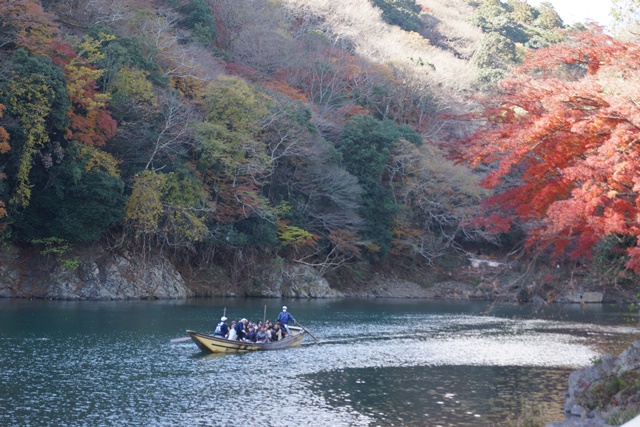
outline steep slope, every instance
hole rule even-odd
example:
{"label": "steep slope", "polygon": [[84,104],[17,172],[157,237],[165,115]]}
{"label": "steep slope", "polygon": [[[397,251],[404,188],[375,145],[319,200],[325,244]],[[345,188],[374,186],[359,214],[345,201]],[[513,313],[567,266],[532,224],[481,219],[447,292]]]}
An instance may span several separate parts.
{"label": "steep slope", "polygon": [[[303,20],[313,29],[319,30],[331,37],[335,44],[348,47],[353,53],[375,62],[392,63],[411,71],[416,77],[450,91],[457,92],[469,88],[476,78],[476,70],[465,60],[457,56],[454,52],[437,47],[418,34],[407,32],[397,27],[386,24],[382,19],[380,9],[376,8],[367,0],[347,0],[339,2],[328,0],[282,0],[283,4],[299,19]],[[464,43],[467,56],[477,36],[469,29],[469,36],[463,36],[463,18],[450,23],[451,28],[461,28],[452,32],[460,37],[469,39]],[[438,3],[437,8],[439,15],[433,15],[436,21],[443,21],[447,19],[445,9]],[[434,21],[434,26],[445,25]]]}
{"label": "steep slope", "polygon": [[433,45],[452,52],[459,58],[470,59],[483,35],[481,29],[469,22],[474,10],[467,2],[460,0],[417,0],[416,3],[420,5],[425,13],[420,14],[426,30],[422,34]]}

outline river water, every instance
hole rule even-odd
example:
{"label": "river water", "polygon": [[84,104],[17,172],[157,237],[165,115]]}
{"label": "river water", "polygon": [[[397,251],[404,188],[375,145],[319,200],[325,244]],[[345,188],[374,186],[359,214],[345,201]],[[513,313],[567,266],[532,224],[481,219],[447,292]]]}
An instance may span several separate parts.
{"label": "river water", "polygon": [[[491,306],[487,303],[410,300],[322,300],[200,299],[184,301],[79,302],[0,300],[0,425],[5,426],[392,426],[499,426],[517,418],[524,404],[543,409],[549,421],[563,420],[562,407],[570,371],[587,365],[605,351],[619,351],[640,336],[636,318],[631,324],[622,308],[603,305],[568,305],[539,308],[531,306]],[[262,319],[266,304],[268,318],[274,319],[284,302],[292,314],[321,341],[317,344],[308,336],[300,348],[271,352],[205,356],[192,342],[173,343],[169,340],[185,336],[186,328],[210,333],[223,313],[232,318]]]}

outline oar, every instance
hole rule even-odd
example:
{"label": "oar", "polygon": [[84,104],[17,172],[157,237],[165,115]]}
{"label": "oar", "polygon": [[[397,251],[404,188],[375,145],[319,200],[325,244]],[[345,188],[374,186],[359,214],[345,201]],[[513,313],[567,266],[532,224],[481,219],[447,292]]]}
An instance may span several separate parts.
{"label": "oar", "polygon": [[296,320],[295,323],[296,324],[299,326],[306,332],[318,343],[319,341],[311,332],[298,322]]}

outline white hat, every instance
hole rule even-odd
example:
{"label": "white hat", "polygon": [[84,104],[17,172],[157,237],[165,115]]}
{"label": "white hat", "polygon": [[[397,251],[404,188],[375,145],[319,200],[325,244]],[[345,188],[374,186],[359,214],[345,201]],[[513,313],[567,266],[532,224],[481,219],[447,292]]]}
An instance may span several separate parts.
{"label": "white hat", "polygon": [[284,305],[282,308],[283,311],[286,311],[287,309],[286,305],[285,307]]}
{"label": "white hat", "polygon": [[247,322],[247,319],[245,318],[243,318],[239,321],[242,322]]}
{"label": "white hat", "polygon": [[223,321],[223,322],[227,320],[227,317],[223,316],[222,318],[221,316],[221,321]]}

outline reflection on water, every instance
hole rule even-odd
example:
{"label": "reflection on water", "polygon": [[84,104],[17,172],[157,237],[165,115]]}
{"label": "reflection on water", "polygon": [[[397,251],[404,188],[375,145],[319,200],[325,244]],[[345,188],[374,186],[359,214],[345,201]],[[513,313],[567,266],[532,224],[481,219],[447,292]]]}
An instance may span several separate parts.
{"label": "reflection on water", "polygon": [[549,422],[563,418],[562,408],[554,397],[564,394],[569,370],[514,367],[432,366],[396,369],[384,368],[351,369],[318,373],[305,377],[314,393],[322,394],[328,403],[337,407],[345,406],[370,417],[374,425],[465,426],[495,425],[509,419],[517,418],[522,402],[533,401],[546,413]]}
{"label": "reflection on water", "polygon": [[571,369],[587,365],[598,355],[600,344],[617,342],[620,347],[638,336],[638,328],[621,323],[614,310],[582,311],[566,306],[544,313],[529,306],[488,308],[487,304],[395,300],[389,301],[286,301],[295,316],[322,341],[316,345],[309,337],[300,348],[283,351],[218,356],[201,354],[192,342],[170,344],[171,339],[184,335],[185,328],[210,332],[223,311],[231,318],[262,319],[265,303],[273,319],[283,303],[279,300],[224,300],[176,302],[84,303],[0,301],[0,425],[48,425],[259,426],[365,426],[418,425],[477,426],[494,425],[517,416],[522,400],[544,407],[551,421],[562,419],[563,396]]}

